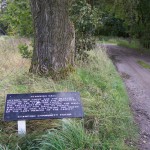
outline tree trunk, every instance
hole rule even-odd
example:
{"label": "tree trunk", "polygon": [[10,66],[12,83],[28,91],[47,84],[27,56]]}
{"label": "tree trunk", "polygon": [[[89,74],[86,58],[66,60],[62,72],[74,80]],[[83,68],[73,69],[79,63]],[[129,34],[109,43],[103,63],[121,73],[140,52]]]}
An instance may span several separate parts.
{"label": "tree trunk", "polygon": [[1,12],[3,13],[5,10],[7,6],[7,1],[6,0],[2,0],[1,3]]}
{"label": "tree trunk", "polygon": [[34,48],[32,60],[30,70],[30,72],[35,73],[37,73],[43,75],[54,75],[61,72],[62,70],[66,70],[69,66],[70,67],[74,65],[74,61],[75,39],[74,25],[70,22],[69,17],[69,9],[68,11],[69,4],[69,0],[30,0],[33,19],[35,32],[34,44]]}

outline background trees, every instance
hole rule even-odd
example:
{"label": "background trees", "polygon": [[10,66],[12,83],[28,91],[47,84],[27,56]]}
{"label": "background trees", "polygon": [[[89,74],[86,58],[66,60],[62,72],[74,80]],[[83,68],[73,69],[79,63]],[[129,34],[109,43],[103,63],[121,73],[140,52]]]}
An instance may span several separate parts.
{"label": "background trees", "polygon": [[[150,23],[150,1],[148,0],[100,0],[102,1],[96,0],[72,0],[72,4],[69,6],[70,12],[70,16],[75,26],[76,38],[76,56],[83,55],[85,54],[84,51],[92,49],[94,42],[93,35],[100,36],[102,35],[109,36],[130,37],[139,39],[142,46],[148,48],[149,48],[150,39],[149,35]],[[7,34],[15,35],[18,34],[24,36],[32,36],[33,34],[32,22],[30,8],[28,0],[7,0],[7,8],[0,16],[0,28],[7,32]]]}
{"label": "background trees", "polygon": [[125,24],[127,28],[127,31],[131,37],[134,37],[139,39],[142,46],[146,48],[150,48],[150,13],[150,1],[148,0],[128,0],[126,1],[122,0],[120,1],[116,1],[115,6],[116,4],[116,14],[118,17],[122,17],[125,21]]}
{"label": "background trees", "polygon": [[7,0],[7,7],[5,11],[6,12],[1,13],[0,16],[0,24],[1,28],[2,28],[8,33],[6,34],[15,35],[28,36],[32,36],[33,34],[33,27],[31,14],[29,2],[28,0],[23,0],[25,1],[19,0]]}

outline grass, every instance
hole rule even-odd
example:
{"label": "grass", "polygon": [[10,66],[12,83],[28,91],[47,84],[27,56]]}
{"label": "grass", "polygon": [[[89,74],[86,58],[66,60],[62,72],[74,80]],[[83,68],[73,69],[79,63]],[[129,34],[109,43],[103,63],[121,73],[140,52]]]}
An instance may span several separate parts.
{"label": "grass", "polygon": [[[93,137],[92,134],[89,134],[85,132],[83,126],[81,122],[80,123],[72,122],[67,122],[69,123],[64,123],[64,128],[63,130],[53,129],[49,130],[46,134],[42,136],[42,139],[40,139],[40,145],[41,149],[45,149],[50,150],[48,149],[55,150],[64,150],[69,149],[67,150],[80,149],[92,149],[96,148],[95,142]],[[98,139],[96,145],[100,144],[99,142],[98,144]]]}
{"label": "grass", "polygon": [[145,48],[141,45],[139,40],[138,39],[130,38],[117,37],[113,37],[101,36],[102,37],[98,38],[100,44],[112,44],[117,45],[123,47],[134,49],[140,53],[143,54],[149,55],[150,53],[150,49],[146,48]]}
{"label": "grass", "polygon": [[[89,52],[89,57],[86,62],[78,61],[74,72],[64,80],[58,81],[54,81],[49,77],[42,78],[28,73],[30,63],[30,59],[23,59],[17,48],[19,43],[30,43],[30,41],[26,39],[15,38],[5,37],[7,38],[0,37],[0,68],[1,66],[0,75],[0,149],[5,150],[21,150],[37,149],[48,150],[71,150],[75,149],[80,150],[120,150],[135,150],[134,142],[136,141],[137,131],[134,123],[132,114],[130,110],[128,98],[126,91],[121,79],[112,63],[107,56],[105,49],[98,47],[94,50]],[[57,92],[66,92],[69,91],[76,91],[80,92],[85,114],[84,120],[72,119],[67,123],[62,123],[62,120],[47,120],[27,121],[27,136],[23,137],[17,137],[17,127],[16,122],[4,122],[2,119],[6,94],[12,93]],[[132,143],[134,144],[127,144]]]}
{"label": "grass", "polygon": [[138,60],[137,63],[141,66],[146,69],[150,69],[150,64],[143,62],[145,61]]}
{"label": "grass", "polygon": [[103,36],[101,37],[100,38],[100,42],[103,43],[109,43],[114,44],[120,46],[122,46],[128,48],[135,49],[139,50],[141,47],[139,41],[136,39],[125,38],[117,37],[107,37]]}

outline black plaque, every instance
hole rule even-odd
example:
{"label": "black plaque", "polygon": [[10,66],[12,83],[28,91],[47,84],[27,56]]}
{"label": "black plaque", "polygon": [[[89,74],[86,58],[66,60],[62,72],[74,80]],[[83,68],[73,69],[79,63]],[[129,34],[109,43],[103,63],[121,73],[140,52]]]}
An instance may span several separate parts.
{"label": "black plaque", "polygon": [[80,94],[77,92],[63,92],[61,93],[43,93],[23,94],[8,94],[6,100],[4,116],[4,120],[7,121],[17,120],[21,120],[48,119],[52,118],[53,119],[72,118],[82,118],[83,116],[83,112],[82,105],[80,99]]}

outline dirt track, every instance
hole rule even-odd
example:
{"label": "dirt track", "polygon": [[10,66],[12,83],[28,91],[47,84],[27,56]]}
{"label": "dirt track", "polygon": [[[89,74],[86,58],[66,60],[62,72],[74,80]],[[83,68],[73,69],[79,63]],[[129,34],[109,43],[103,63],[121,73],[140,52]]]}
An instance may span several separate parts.
{"label": "dirt track", "polygon": [[142,60],[150,64],[150,56],[141,55],[134,50],[120,47],[115,45],[106,45],[107,49],[108,49],[108,53],[110,57],[113,61],[117,69],[124,80],[131,102],[131,107],[133,111],[135,118],[135,120],[139,126],[140,130],[140,139],[138,145],[139,149],[142,150],[150,150],[150,70],[144,68],[140,66],[137,62],[138,60]]}

